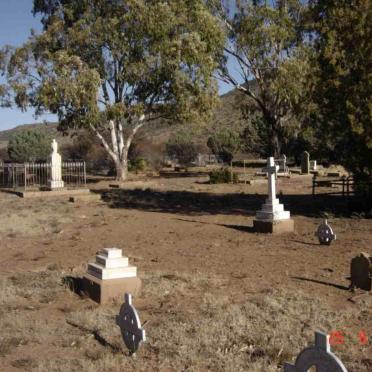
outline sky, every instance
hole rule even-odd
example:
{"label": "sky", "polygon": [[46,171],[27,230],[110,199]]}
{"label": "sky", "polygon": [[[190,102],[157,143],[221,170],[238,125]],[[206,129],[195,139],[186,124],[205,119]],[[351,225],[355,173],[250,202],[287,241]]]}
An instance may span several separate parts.
{"label": "sky", "polygon": [[[15,46],[22,45],[28,38],[31,28],[37,31],[41,31],[40,17],[34,17],[32,13],[33,0],[0,0],[0,48],[9,44]],[[57,121],[56,115],[45,115],[36,118],[32,109],[24,112],[16,108],[0,108],[0,131],[13,128],[19,125],[47,121]],[[225,84],[219,83],[219,93],[223,94],[232,88]]]}

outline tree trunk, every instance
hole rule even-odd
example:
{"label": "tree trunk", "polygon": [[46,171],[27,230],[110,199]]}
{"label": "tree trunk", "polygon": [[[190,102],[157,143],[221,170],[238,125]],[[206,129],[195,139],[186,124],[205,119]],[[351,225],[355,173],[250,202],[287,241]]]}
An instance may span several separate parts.
{"label": "tree trunk", "polygon": [[128,164],[127,160],[125,161],[119,162],[115,162],[116,172],[116,180],[119,181],[126,181],[128,178]]}
{"label": "tree trunk", "polygon": [[280,119],[277,119],[267,112],[264,116],[266,122],[268,126],[268,142],[270,149],[270,156],[274,156],[272,157],[277,158],[281,155],[282,142],[281,144],[281,126]]}
{"label": "tree trunk", "polygon": [[274,157],[275,158],[279,158],[281,154],[281,141],[280,141],[278,132],[274,130],[271,134],[270,142],[271,146],[271,150]]}

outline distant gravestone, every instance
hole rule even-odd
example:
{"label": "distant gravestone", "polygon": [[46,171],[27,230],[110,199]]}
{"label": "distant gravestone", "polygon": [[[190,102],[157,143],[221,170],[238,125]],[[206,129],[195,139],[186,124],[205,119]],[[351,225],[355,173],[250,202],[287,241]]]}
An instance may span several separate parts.
{"label": "distant gravestone", "polygon": [[309,174],[310,172],[310,154],[306,151],[304,151],[301,158],[301,173],[304,174]]}
{"label": "distant gravestone", "polygon": [[332,353],[330,349],[329,337],[330,336],[318,331],[315,334],[315,345],[302,350],[297,357],[294,365],[287,363],[284,364],[283,372],[308,372],[312,367],[316,367],[316,372],[347,372],[347,370],[343,364],[336,355]]}
{"label": "distant gravestone", "polygon": [[354,257],[351,261],[351,268],[350,266],[351,274],[351,288],[359,288],[367,291],[371,291],[372,287],[372,258],[368,253],[361,252],[358,256]]}
{"label": "distant gravestone", "polygon": [[315,160],[311,160],[309,166],[310,164],[310,170],[313,171],[317,171],[317,161]]}
{"label": "distant gravestone", "polygon": [[317,231],[315,232],[315,236],[317,236],[319,240],[319,243],[323,245],[330,245],[334,239],[335,241],[336,239],[336,235],[334,234],[332,229],[327,220],[325,219],[318,227]]}
{"label": "distant gravestone", "polygon": [[287,165],[287,158],[285,154],[284,153],[278,161],[279,168],[278,173],[289,173],[289,169]]}
{"label": "distant gravestone", "polygon": [[141,327],[141,323],[137,312],[135,308],[132,304],[132,295],[127,293],[126,293],[124,298],[125,300],[124,304],[121,307],[120,312],[116,319],[116,324],[120,327],[123,340],[125,344],[133,355],[138,349],[142,342],[146,342],[146,336],[145,331]]}

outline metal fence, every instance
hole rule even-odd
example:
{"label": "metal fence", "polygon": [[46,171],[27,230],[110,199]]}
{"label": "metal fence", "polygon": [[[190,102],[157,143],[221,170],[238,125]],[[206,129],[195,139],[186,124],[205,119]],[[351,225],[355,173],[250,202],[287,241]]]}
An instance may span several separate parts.
{"label": "metal fence", "polygon": [[355,195],[357,190],[361,194],[368,194],[372,188],[372,179],[362,180],[355,180],[353,176],[343,176],[339,178],[333,179],[321,179],[314,173],[312,180],[312,196],[318,195],[316,193],[316,189],[320,187],[326,187],[336,189],[333,191],[323,192],[322,195],[340,195],[349,197],[351,195]]}
{"label": "metal fence", "polygon": [[[0,163],[0,188],[11,189],[35,190],[48,187],[48,182],[51,178],[52,168],[51,163],[26,163],[22,164],[8,163],[4,164]],[[82,187],[86,185],[86,169],[85,162],[62,162],[62,179],[66,187]]]}

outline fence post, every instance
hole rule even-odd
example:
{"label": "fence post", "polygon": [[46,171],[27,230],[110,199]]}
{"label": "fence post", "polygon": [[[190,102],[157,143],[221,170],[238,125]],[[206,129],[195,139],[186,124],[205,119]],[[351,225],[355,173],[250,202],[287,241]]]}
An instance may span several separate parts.
{"label": "fence post", "polygon": [[316,174],[314,172],[312,183],[312,196],[315,196],[316,178]]}
{"label": "fence post", "polygon": [[346,195],[345,194],[345,182],[346,178],[344,174],[341,178],[342,182],[342,196]]}
{"label": "fence post", "polygon": [[246,174],[246,166],[245,162],[247,161],[243,160],[244,174],[244,181],[246,185],[247,182],[246,177],[247,179]]}
{"label": "fence post", "polygon": [[86,187],[86,164],[84,160],[83,164],[84,178],[84,184]]}
{"label": "fence post", "polygon": [[13,189],[16,189],[16,185],[15,174],[14,170],[15,168],[13,163],[12,165],[12,177],[13,185]]}
{"label": "fence post", "polygon": [[27,186],[27,163],[24,163],[24,189],[26,192]]}

